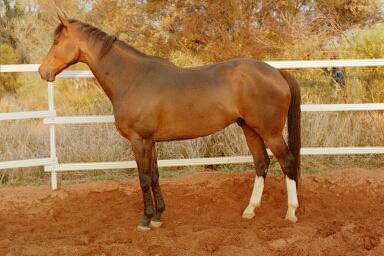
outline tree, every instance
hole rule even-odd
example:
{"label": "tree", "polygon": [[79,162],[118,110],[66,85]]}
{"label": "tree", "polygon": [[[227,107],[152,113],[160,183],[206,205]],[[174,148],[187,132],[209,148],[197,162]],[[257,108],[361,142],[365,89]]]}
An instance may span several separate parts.
{"label": "tree", "polygon": [[165,57],[169,57],[169,50],[166,46],[166,41],[159,25],[161,21],[161,12],[154,12],[150,7],[154,1],[117,0],[112,2],[107,0],[95,0],[92,6],[92,11],[87,14],[85,20],[109,33],[116,35],[120,39],[126,42],[146,53]]}
{"label": "tree", "polygon": [[40,62],[52,41],[52,32],[58,23],[56,16],[56,7],[62,8],[70,17],[79,19],[92,24],[128,43],[146,53],[168,58],[176,52],[199,59],[207,63],[235,57],[250,57],[263,60],[268,59],[295,59],[328,58],[334,55],[341,39],[345,37],[352,28],[367,26],[383,19],[379,0],[225,0],[221,1],[209,0],[118,0],[114,1],[104,0],[77,0],[59,1],[37,0],[18,0],[16,5],[11,5],[12,0],[0,0],[5,11],[1,15],[1,42],[8,43],[18,50],[21,62]]}
{"label": "tree", "polygon": [[311,58],[318,50],[327,49],[332,39],[342,37],[346,31],[357,25],[364,25],[377,22],[381,17],[378,0],[366,1],[340,0],[336,1],[326,0],[262,0],[231,0],[223,1],[201,0],[180,1],[175,0],[163,5],[168,9],[165,16],[166,24],[165,28],[169,32],[171,45],[183,51],[190,51],[203,56],[206,60],[213,61],[242,56],[247,56],[259,59],[274,58]]}

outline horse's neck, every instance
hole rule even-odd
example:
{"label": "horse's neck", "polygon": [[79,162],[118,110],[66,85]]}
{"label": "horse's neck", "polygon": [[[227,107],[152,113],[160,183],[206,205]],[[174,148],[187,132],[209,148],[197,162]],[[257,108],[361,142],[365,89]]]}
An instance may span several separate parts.
{"label": "horse's neck", "polygon": [[142,64],[138,56],[135,56],[135,53],[123,52],[117,45],[113,45],[109,52],[101,58],[99,59],[97,51],[88,53],[89,56],[85,62],[89,67],[103,89],[113,104],[115,99],[117,98],[132,85],[132,82],[137,74],[138,70]]}

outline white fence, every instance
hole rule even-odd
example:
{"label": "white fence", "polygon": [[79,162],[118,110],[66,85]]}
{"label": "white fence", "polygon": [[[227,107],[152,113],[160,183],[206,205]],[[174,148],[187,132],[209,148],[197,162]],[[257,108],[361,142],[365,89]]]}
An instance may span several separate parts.
{"label": "white fence", "polygon": [[[132,161],[106,162],[70,163],[58,163],[56,152],[55,125],[60,124],[113,123],[115,118],[111,115],[103,116],[57,116],[54,105],[54,83],[48,83],[48,110],[42,111],[21,112],[9,113],[0,113],[0,121],[5,120],[32,119],[43,119],[44,123],[49,126],[50,156],[45,158],[23,160],[7,161],[0,162],[0,169],[40,166],[44,166],[44,170],[51,173],[51,181],[52,189],[57,189],[57,173],[64,171],[76,171],[87,170],[132,168],[136,168],[136,163]],[[266,62],[277,68],[313,68],[336,67],[371,67],[384,66],[384,59],[361,59],[359,60],[327,60],[305,61],[272,61]],[[164,167],[203,165],[222,164],[253,163],[252,156],[234,156],[232,157],[218,157],[186,159],[176,159],[158,160],[158,167]],[[319,147],[301,148],[301,155],[319,155],[384,154],[384,146],[382,147]],[[370,104],[317,104],[301,105],[302,112],[328,111],[326,112],[339,111],[380,111],[384,110],[384,103],[374,103]],[[39,64],[28,64],[24,65],[0,65],[0,74],[6,72],[37,72]],[[89,71],[64,71],[57,77],[66,78],[89,78],[94,75]]]}

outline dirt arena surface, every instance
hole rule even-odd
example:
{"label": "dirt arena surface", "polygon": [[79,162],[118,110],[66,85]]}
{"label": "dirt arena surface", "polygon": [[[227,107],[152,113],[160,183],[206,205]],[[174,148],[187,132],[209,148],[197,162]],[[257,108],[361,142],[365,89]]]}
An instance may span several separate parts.
{"label": "dirt arena surface", "polygon": [[161,179],[162,187],[166,202],[167,209],[164,215],[164,224],[162,228],[148,232],[137,231],[136,226],[142,214],[142,197],[137,179],[118,181],[99,181],[86,184],[68,185],[53,193],[48,186],[28,186],[0,189],[0,255],[104,255],[304,255],[384,255],[384,171],[346,170],[338,170],[319,174],[303,176],[301,188],[301,207],[297,214],[300,222],[293,224],[283,220],[287,205],[285,184],[282,176],[268,176],[266,182],[261,208],[257,209],[255,219],[245,220],[241,218],[242,211],[247,206],[253,183],[253,175],[228,173],[201,173],[184,177]]}

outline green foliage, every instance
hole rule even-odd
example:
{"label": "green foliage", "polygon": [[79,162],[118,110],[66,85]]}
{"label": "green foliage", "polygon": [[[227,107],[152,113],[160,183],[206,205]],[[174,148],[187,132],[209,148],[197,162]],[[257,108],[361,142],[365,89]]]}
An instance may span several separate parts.
{"label": "green foliage", "polygon": [[289,71],[294,75],[301,87],[301,96],[303,104],[321,104],[340,103],[344,103],[345,100],[344,97],[345,96],[342,90],[339,90],[337,85],[331,78],[328,72],[320,69],[306,69],[304,70],[295,70]]}
{"label": "green foliage", "polygon": [[5,44],[1,44],[0,47],[0,64],[17,64],[18,62],[18,56],[15,49],[14,49],[9,45]]}
{"label": "green foliage", "polygon": [[[339,49],[341,58],[350,58],[354,59],[365,58],[384,58],[384,24],[377,24],[369,28],[357,29],[351,32],[351,36],[347,37],[342,43],[341,47]],[[384,71],[382,67],[378,68],[366,68],[361,68],[350,69],[348,73],[349,76],[354,82],[351,88],[351,97],[359,98],[363,101],[372,102],[384,102]],[[360,78],[357,81],[356,77]]]}
{"label": "green foliage", "polygon": [[351,32],[352,36],[348,37],[342,44],[340,49],[342,57],[351,58],[384,58],[384,23],[380,23],[382,24],[377,24],[369,28],[358,29]]}
{"label": "green foliage", "polygon": [[[14,93],[21,85],[18,80],[18,74],[16,73],[10,73],[8,74],[4,73],[0,73],[0,98],[6,92]],[[19,59],[15,49],[13,49],[10,45],[4,44],[0,44],[0,64],[14,64],[18,63]]]}

